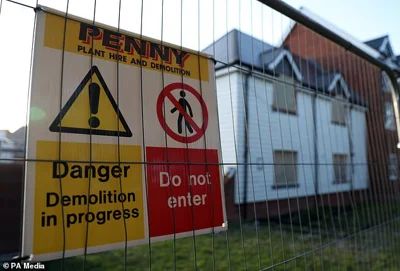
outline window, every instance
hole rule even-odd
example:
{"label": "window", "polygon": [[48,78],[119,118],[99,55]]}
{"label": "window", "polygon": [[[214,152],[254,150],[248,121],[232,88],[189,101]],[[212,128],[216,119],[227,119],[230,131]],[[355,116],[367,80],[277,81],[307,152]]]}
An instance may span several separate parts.
{"label": "window", "polygon": [[347,155],[343,154],[334,154],[333,157],[334,178],[334,182],[335,184],[339,184],[348,182],[348,175],[347,177],[348,170],[347,159]]}
{"label": "window", "polygon": [[385,129],[392,130],[396,130],[396,128],[394,112],[392,103],[388,102],[386,102],[385,105]]}
{"label": "window", "polygon": [[292,186],[297,186],[297,152],[277,150],[278,151],[274,151],[274,159],[275,181],[275,188],[283,187]]}
{"label": "window", "polygon": [[398,163],[396,154],[392,154],[394,153],[390,154],[389,159],[388,170],[389,180],[396,181],[394,180],[398,180]]}
{"label": "window", "polygon": [[276,81],[274,84],[275,91],[274,96],[274,102],[273,109],[275,110],[293,114],[296,114],[296,95],[295,91],[294,82],[292,78],[285,77],[281,77],[279,78],[283,81]]}
{"label": "window", "polygon": [[389,86],[389,82],[387,77],[385,73],[383,71],[381,74],[381,80],[382,90],[385,92],[391,92],[391,90]]}
{"label": "window", "polygon": [[332,123],[340,125],[346,125],[346,111],[344,103],[341,101],[343,100],[335,99],[333,101],[332,99],[331,113]]}

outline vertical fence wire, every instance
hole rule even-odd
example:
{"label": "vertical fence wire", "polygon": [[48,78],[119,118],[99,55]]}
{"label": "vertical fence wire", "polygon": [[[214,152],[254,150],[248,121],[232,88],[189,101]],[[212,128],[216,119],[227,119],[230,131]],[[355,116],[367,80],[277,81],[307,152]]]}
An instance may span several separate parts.
{"label": "vertical fence wire", "polygon": [[[212,190],[212,186],[211,183],[207,183],[207,190],[211,198],[211,223],[212,227],[210,235],[211,235],[211,239],[212,261],[212,269],[216,271],[215,246],[215,205],[214,194]],[[197,20],[198,41],[197,46],[199,51],[197,53],[198,70],[199,76],[199,87],[200,97],[203,97],[203,86],[201,72],[202,69],[200,52],[201,48],[201,34],[200,36],[201,30],[201,24],[200,20],[201,16],[201,9],[200,0],[198,0],[197,3],[198,13],[197,11],[198,21]],[[201,130],[204,135],[204,142],[202,150],[204,151],[205,170],[206,174],[209,174],[209,164],[207,152],[206,153],[207,147],[207,135],[204,128]],[[201,116],[206,115],[202,107],[201,112]],[[217,109],[217,116],[219,119],[218,111]],[[221,170],[222,166],[219,166],[219,170]],[[229,244],[228,247],[229,250]],[[214,29],[214,24],[213,27]]]}
{"label": "vertical fence wire", "polygon": [[[173,266],[174,270],[177,270],[176,253],[176,246],[177,248],[176,239],[176,224],[175,209],[171,207],[171,211],[173,222]],[[166,1],[162,0],[161,15],[161,46],[163,45],[164,29],[164,6],[165,2]],[[164,140],[166,148],[166,162],[169,162],[168,142],[168,138],[167,133],[164,133]],[[163,69],[161,74],[162,80],[162,90],[164,96],[165,94],[165,74]],[[170,183],[169,188],[170,195],[173,196],[173,188],[172,183]],[[167,164],[167,171],[170,176],[171,173],[170,164]],[[166,106],[164,106],[164,115],[166,115]],[[162,58],[161,60],[161,64],[164,64],[164,60]],[[149,246],[151,246],[150,241],[149,239]],[[164,124],[165,126],[166,124],[166,119]],[[149,225],[150,227],[150,222]]]}
{"label": "vertical fence wire", "polygon": [[[215,41],[216,41],[215,36],[215,0],[213,0],[213,4],[212,29],[212,42],[213,40],[212,47],[212,55],[214,58],[216,54]],[[225,237],[227,253],[228,269],[232,271],[231,262],[231,256],[229,240],[229,231],[225,231]],[[217,107],[221,101],[221,99],[217,97]],[[228,73],[229,78],[228,80],[230,86],[230,79],[229,70]],[[215,82],[217,80],[217,76],[215,74],[214,78]],[[228,45],[227,47],[227,59],[228,57]],[[219,139],[221,143],[221,135],[219,135]],[[218,112],[218,119],[220,119],[219,114]],[[228,20],[226,18],[226,26]],[[236,152],[236,147],[235,149],[235,154]],[[226,12],[226,16],[227,18],[227,14]],[[235,139],[234,137],[234,141],[235,143]],[[222,165],[222,169],[223,171],[223,167]],[[227,120],[230,121],[232,120]]]}
{"label": "vertical fence wire", "polygon": [[[141,123],[143,132],[141,141],[143,146],[145,146],[145,130],[144,109],[145,105],[144,101],[143,78],[143,67],[141,64],[140,69],[140,94],[141,116]],[[147,248],[149,257],[148,260],[148,266],[149,270],[152,270],[152,248],[150,234],[151,230],[150,219],[150,213],[148,209],[147,210],[148,220],[147,225],[149,234]],[[139,34],[140,38],[140,42],[143,38],[143,28],[144,6],[144,1],[140,0],[140,32]],[[149,205],[148,194],[149,194],[148,189],[148,182],[149,184],[148,176],[146,168],[144,171],[145,179],[144,177],[145,183],[145,188],[146,194],[147,206]],[[143,158],[146,162],[147,153],[145,148],[141,151],[143,151]],[[143,59],[143,55],[141,52],[139,55],[140,63],[142,63]],[[146,167],[146,163],[143,163],[142,167]],[[163,32],[163,20],[162,23],[161,28]],[[164,74],[162,72],[162,78],[164,78]],[[163,5],[162,7],[162,15],[163,13]],[[174,242],[175,240],[175,234],[174,236]],[[168,155],[167,160],[168,162]]]}
{"label": "vertical fence wire", "polygon": [[[269,244],[270,256],[271,265],[274,265],[273,253],[273,249],[271,233],[271,225],[269,207],[268,201],[267,182],[266,176],[265,169],[264,153],[262,143],[262,138],[260,120],[259,112],[258,99],[257,94],[262,97],[261,93],[259,94],[257,93],[259,92],[266,93],[265,86],[266,81],[265,80],[265,68],[264,65],[262,70],[263,78],[263,82],[264,88],[256,88],[255,77],[253,77],[254,98],[256,102],[257,122],[257,127],[259,139],[261,158],[262,173],[262,177],[263,187],[265,195],[265,201],[267,221],[268,233],[268,240]],[[261,4],[261,21],[264,21],[264,9]],[[262,23],[261,33],[262,31],[262,40],[264,40],[264,29]],[[254,45],[252,41],[252,59],[254,62],[253,47]],[[261,58],[261,62],[264,63],[264,55],[262,54]],[[264,42],[262,45],[262,50],[264,53],[265,47]],[[251,33],[253,33],[253,25],[251,22]],[[252,71],[254,74],[254,67],[252,67]]]}
{"label": "vertical fence wire", "polygon": [[[237,180],[238,180],[234,188],[234,193],[237,197],[238,211],[238,215],[240,235],[240,239],[241,255],[243,259],[243,264],[246,270],[247,268],[246,257],[246,253],[244,239],[243,229],[242,214],[241,183],[241,176],[243,176],[241,170],[241,166],[237,166]],[[237,83],[232,84],[231,75],[230,68],[228,64],[230,60],[229,36],[228,5],[228,0],[226,0],[225,10],[226,14],[225,30],[227,35],[226,42],[226,49],[227,63],[225,63],[226,67],[228,70],[228,75],[229,97],[229,105],[231,109],[232,113],[234,109],[233,93],[232,90],[232,85],[235,86]],[[237,127],[235,123],[235,118],[233,114],[230,114],[230,121],[232,121],[232,125],[234,146],[234,150],[235,160],[239,162],[239,157],[237,147],[238,143],[237,132]],[[229,264],[229,265],[231,269],[231,264]]]}
{"label": "vertical fence wire", "polygon": [[[240,89],[242,103],[242,107],[244,122],[244,143],[245,147],[244,154],[245,164],[244,175],[244,202],[245,214],[244,218],[246,219],[248,214],[248,209],[249,209],[247,205],[249,201],[248,194],[253,194],[253,202],[248,205],[253,206],[254,218],[254,224],[256,240],[258,268],[261,269],[260,249],[259,240],[259,228],[258,230],[256,203],[254,188],[254,176],[252,162],[252,154],[250,142],[249,119],[249,76],[248,72],[244,72],[242,60],[243,52],[242,31],[239,34],[239,42],[238,46],[239,52],[239,66],[241,71],[240,74]],[[241,0],[238,1],[239,8],[238,6],[239,31],[241,30],[242,2]],[[251,185],[253,191],[249,193],[248,188]],[[250,45],[250,51],[252,54],[252,44],[248,44]],[[250,169],[250,176],[247,171]],[[248,182],[249,177],[250,177],[250,184]],[[252,61],[250,66],[254,65]],[[246,254],[245,259],[246,261]],[[247,270],[247,264],[246,267]]]}
{"label": "vertical fence wire", "polygon": [[[306,250],[303,233],[303,225],[301,217],[298,189],[296,186],[296,192],[297,204],[299,219],[299,224],[303,248],[302,253],[305,254]],[[311,246],[314,250],[313,232],[312,229],[311,220],[309,200],[307,197],[305,204],[306,204],[308,223],[308,227],[310,231],[311,239]],[[299,164],[302,170],[304,180],[308,179],[307,178],[305,170],[306,165],[305,164],[303,149],[302,144],[299,145],[300,160],[302,165]],[[303,83],[298,84],[295,78],[295,74],[292,68],[291,75],[293,84],[293,87],[299,86],[303,87]],[[301,142],[301,137],[299,120],[297,117],[296,122],[295,130],[297,129],[298,133],[297,134],[299,142]],[[298,95],[294,94],[296,102],[294,106],[294,110],[299,117],[302,113],[297,105],[297,99]],[[316,268],[315,254],[313,251],[312,255],[313,261],[313,268]],[[303,108],[305,108],[304,97],[302,93],[301,95],[303,104]],[[290,62],[291,65],[297,65],[293,58]],[[308,189],[306,184],[305,187],[305,194],[308,195]],[[306,117],[305,125],[307,130],[307,117]],[[295,171],[296,163],[293,163],[293,168]],[[306,261],[307,257],[304,257],[305,262],[305,266],[307,266]],[[283,28],[282,26],[282,38],[284,37]],[[293,140],[291,140],[291,145],[293,149]],[[288,104],[286,94],[285,96],[286,100],[286,104]],[[301,69],[301,62],[299,62],[300,71]],[[294,158],[292,153],[292,161],[294,162]],[[290,24],[294,23],[291,20],[289,23]],[[290,136],[293,133],[290,131]],[[281,20],[281,27],[282,25],[282,18]],[[283,65],[283,70],[285,67]],[[284,43],[284,40],[281,41]],[[282,72],[285,73],[285,70]],[[316,218],[319,220],[319,217]],[[307,138],[308,141],[308,135]]]}
{"label": "vertical fence wire", "polygon": [[[316,171],[317,173],[321,169],[320,164],[323,165],[320,161],[320,153],[318,152],[319,148],[318,141],[317,141],[319,137],[318,132],[318,128],[320,125],[320,121],[318,121],[316,115],[314,118],[314,132],[317,136],[315,146],[316,146],[314,151],[316,151],[315,158],[315,165],[317,169]],[[319,198],[325,223],[325,232],[328,243],[330,241],[329,237],[330,235],[328,225],[328,221],[323,201],[324,201],[322,193],[319,193],[320,198]],[[316,59],[316,53],[317,47],[315,44],[315,33],[308,30],[307,33],[311,32],[312,48],[312,52],[313,52],[311,56],[307,54],[304,56],[308,59],[309,58]],[[315,110],[318,114],[320,109],[316,102],[319,97],[317,90],[314,100],[315,105],[313,106],[313,110]],[[316,173],[316,182],[318,188],[322,187],[322,181]],[[322,87],[317,79],[316,81],[315,88],[316,90]],[[314,75],[316,79],[318,77],[317,69],[314,66],[315,73]],[[328,249],[328,257],[331,258],[331,249]],[[307,69],[308,73],[310,73],[309,68],[308,62]],[[328,260],[329,266],[328,264],[330,270],[330,263]]]}
{"label": "vertical fence wire", "polygon": [[[82,269],[85,270],[86,268],[88,253],[87,254],[89,239],[89,222],[86,220],[85,240],[84,251],[84,257],[82,265]],[[93,161],[93,132],[92,127],[93,126],[89,125],[89,165],[91,168]],[[93,75],[94,57],[92,53],[90,56],[90,84],[93,84]],[[96,14],[97,0],[94,0],[93,13],[92,26],[91,24],[93,30],[96,25]],[[90,173],[88,180],[87,198],[89,198],[91,191],[92,185],[92,181],[93,177]],[[94,36],[90,40],[90,45],[93,52],[94,49]],[[87,208],[87,213],[89,213],[91,204],[88,201]],[[62,120],[60,115],[60,137],[61,135],[61,130],[62,124],[61,126]],[[93,115],[92,110],[90,110],[90,117],[94,116]],[[62,143],[61,139],[59,142],[60,148],[61,148]],[[63,44],[64,47],[66,42],[64,38]],[[60,180],[61,182],[61,177]]]}
{"label": "vertical fence wire", "polygon": [[[126,223],[126,219],[123,215],[123,220],[124,242],[124,248],[123,265],[124,271],[128,270],[127,269],[127,264],[128,242],[128,231]],[[120,62],[119,58],[120,54],[120,50],[117,50],[116,76],[116,101],[119,108],[120,100]],[[121,24],[121,12],[122,0],[119,0],[118,2],[117,37],[117,41],[119,45],[121,38],[120,30]],[[120,133],[120,128],[117,124],[117,164],[120,168],[121,164],[121,154]],[[118,178],[120,193],[123,194],[122,178],[120,175]],[[121,118],[121,114],[119,109],[117,115],[116,121],[118,125]],[[125,207],[124,206],[124,202],[121,202],[121,213],[124,214]]]}
{"label": "vertical fence wire", "polygon": [[[64,72],[65,50],[65,44],[67,28],[68,21],[69,1],[67,1],[66,6],[65,17],[64,21],[63,38],[61,68],[60,92],[59,109],[61,113],[63,100],[62,94],[63,96],[64,82]],[[63,270],[65,265],[65,261],[66,243],[67,239],[66,235],[65,224],[64,206],[61,207],[62,221],[62,230],[63,238],[62,245],[63,243],[62,251],[61,270]],[[58,160],[61,161],[62,157],[62,143],[61,123],[62,119],[60,114],[59,121],[60,125],[58,133]],[[63,186],[61,176],[58,179],[60,191],[60,195],[63,196]],[[37,18],[38,14],[35,12],[35,17]],[[38,5],[38,0],[36,3],[36,8]],[[28,142],[28,138],[26,136],[26,142]],[[60,166],[58,166],[58,170],[60,170]],[[28,152],[26,149],[26,155]],[[29,122],[27,122],[28,127]],[[26,133],[28,130],[26,128]],[[89,204],[88,207],[89,209]]]}
{"label": "vertical fence wire", "polygon": [[[305,107],[304,109],[305,123],[308,152],[309,157],[316,157],[316,154],[312,155],[312,152],[310,146],[310,140],[308,118],[307,111]],[[316,212],[320,247],[323,243],[322,236],[320,221],[320,217],[318,205],[318,199],[316,193],[314,193],[314,203],[316,206]],[[309,226],[311,237],[312,249],[315,249],[314,243],[313,228],[310,211],[310,206],[307,198],[307,203]],[[308,64],[305,68],[301,60],[299,60],[299,70],[305,70],[307,75],[306,80],[310,81],[310,73]],[[315,169],[311,174],[312,186],[314,191],[317,191],[317,187],[316,180]],[[300,51],[300,37],[299,32],[296,36],[297,46],[297,50]],[[322,261],[321,265],[322,269],[324,268],[323,261],[323,250],[320,250],[320,260]],[[312,120],[311,131],[315,131],[317,127],[314,127],[314,116],[311,117]],[[300,145],[300,152],[304,164],[304,157],[303,152],[302,145]],[[316,270],[315,255],[313,251],[313,266]],[[303,176],[306,181],[305,165],[303,164]],[[300,125],[298,120],[297,123],[297,128],[299,132],[299,139],[300,137]],[[305,104],[305,98],[303,93],[302,96],[303,107]],[[318,142],[313,137],[313,147]],[[302,81],[301,83],[301,88],[306,88]],[[310,99],[315,99],[316,95]],[[292,25],[295,23],[291,21]],[[315,160],[315,164],[317,163]],[[308,195],[307,190],[306,193]]]}

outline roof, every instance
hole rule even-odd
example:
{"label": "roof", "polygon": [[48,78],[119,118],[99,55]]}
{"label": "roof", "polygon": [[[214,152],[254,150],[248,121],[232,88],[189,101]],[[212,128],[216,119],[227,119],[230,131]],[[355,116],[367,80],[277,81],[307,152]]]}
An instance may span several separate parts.
{"label": "roof", "polygon": [[272,46],[235,29],[234,29],[219,39],[209,46],[202,51],[213,56],[217,60],[216,69],[226,66],[227,63],[231,64],[241,62],[242,65],[262,67],[260,56],[260,52],[274,48]]}
{"label": "roof", "polygon": [[293,76],[302,86],[330,95],[336,95],[339,89],[344,90],[345,94],[349,101],[359,105],[366,106],[365,102],[362,98],[355,94],[348,87],[341,74],[329,72],[325,70],[315,61],[311,59],[306,59],[292,54],[287,48],[281,47],[275,47],[258,39],[234,29],[203,50],[204,52],[214,56],[216,62],[215,66],[216,70],[230,66],[239,64],[248,68],[264,72],[271,75],[282,75]]}
{"label": "roof", "polygon": [[18,141],[25,140],[25,136],[26,126],[23,126],[21,127],[12,133],[8,135],[8,138],[13,141]]}
{"label": "roof", "polygon": [[385,38],[389,37],[386,35],[381,37],[380,37],[364,42],[366,44],[376,50],[379,51],[380,48],[382,44],[385,39]]}
{"label": "roof", "polygon": [[389,40],[389,36],[387,35],[383,36],[369,41],[367,41],[364,43],[375,49],[381,53],[384,59],[394,57],[394,53]]}

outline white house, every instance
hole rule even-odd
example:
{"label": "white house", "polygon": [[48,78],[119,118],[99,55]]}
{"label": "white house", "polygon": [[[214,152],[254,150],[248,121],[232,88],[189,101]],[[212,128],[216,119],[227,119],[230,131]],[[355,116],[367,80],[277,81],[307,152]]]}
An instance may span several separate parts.
{"label": "white house", "polygon": [[239,31],[233,30],[205,49],[207,53],[214,55],[216,62],[216,75],[218,104],[223,161],[225,169],[236,168],[235,185],[235,203],[240,204],[247,202],[256,202],[339,192],[343,191],[364,189],[368,187],[366,112],[368,108],[361,98],[352,91],[339,73],[327,73],[313,60],[301,58],[291,54],[287,49],[274,47]]}
{"label": "white house", "polygon": [[24,126],[15,131],[16,132],[11,133],[7,130],[0,130],[0,163],[11,163],[13,159],[18,158],[23,158],[24,156],[25,131],[26,127]]}

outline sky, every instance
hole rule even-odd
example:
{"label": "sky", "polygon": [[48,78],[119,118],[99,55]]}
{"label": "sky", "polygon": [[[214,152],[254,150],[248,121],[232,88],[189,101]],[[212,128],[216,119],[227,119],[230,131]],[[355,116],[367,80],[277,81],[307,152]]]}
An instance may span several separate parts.
{"label": "sky", "polygon": [[[144,1],[142,16],[142,0],[97,0],[95,9],[94,0],[69,0],[68,13],[81,17],[135,33],[141,33],[147,36],[196,50],[201,50],[233,28],[243,31],[271,44],[279,45],[291,21],[287,18],[254,0],[183,0],[181,5],[181,0],[148,0]],[[12,132],[26,124],[29,104],[29,79],[32,50],[32,41],[34,26],[34,10],[5,0],[1,0],[0,23],[0,34],[2,38],[0,44],[0,92],[0,130],[8,130]],[[400,9],[400,0],[337,0],[333,1],[317,0],[284,0],[295,8],[306,7],[313,12],[353,36],[362,41],[389,34],[391,43],[395,53],[400,53],[400,33],[397,28],[397,16]],[[40,0],[39,4],[59,10],[65,13],[67,8],[67,0]],[[25,5],[36,6],[36,0],[15,0]]]}

